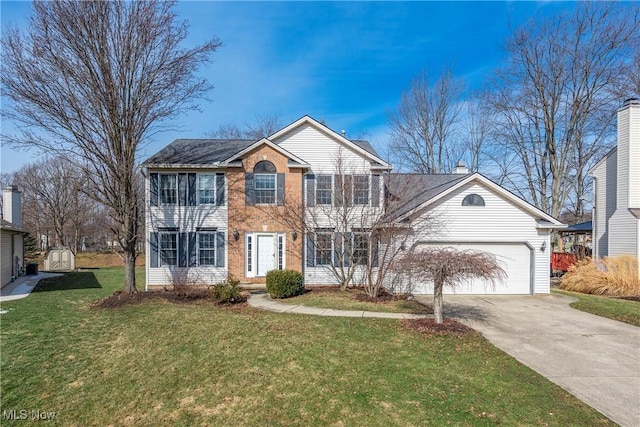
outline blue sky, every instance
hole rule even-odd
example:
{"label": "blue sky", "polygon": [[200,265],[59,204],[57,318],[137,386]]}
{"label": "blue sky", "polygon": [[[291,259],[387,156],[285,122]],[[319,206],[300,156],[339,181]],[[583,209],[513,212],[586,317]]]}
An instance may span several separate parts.
{"label": "blue sky", "polygon": [[[186,43],[194,45],[216,36],[224,43],[201,72],[216,86],[209,95],[210,101],[201,102],[202,112],[190,112],[177,118],[172,124],[182,129],[155,135],[141,153],[141,161],[176,138],[202,138],[224,123],[244,124],[259,116],[278,115],[284,125],[306,114],[323,121],[334,130],[347,130],[347,136],[364,134],[383,153],[388,139],[388,113],[397,105],[402,91],[408,88],[412,79],[425,68],[437,73],[445,66],[452,65],[456,75],[464,78],[471,89],[480,87],[504,59],[503,46],[511,27],[518,27],[528,19],[576,7],[574,3],[527,2],[216,2],[193,1],[178,3],[176,10],[180,18],[189,21],[190,29]],[[30,11],[30,3],[1,1],[0,6],[2,28],[12,25],[22,28],[27,24]],[[2,146],[2,172],[11,172],[36,159],[36,153],[18,152]],[[12,132],[13,123],[2,120],[2,133]]]}

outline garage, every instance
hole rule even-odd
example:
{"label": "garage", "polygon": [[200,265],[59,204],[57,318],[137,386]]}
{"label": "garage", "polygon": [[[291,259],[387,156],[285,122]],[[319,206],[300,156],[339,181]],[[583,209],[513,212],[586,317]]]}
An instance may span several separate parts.
{"label": "garage", "polygon": [[[415,250],[419,250],[434,247],[451,246],[463,250],[476,250],[494,254],[507,275],[507,279],[502,283],[497,283],[493,288],[490,282],[479,280],[472,280],[454,290],[448,287],[444,288],[444,294],[469,294],[480,295],[487,294],[520,295],[532,293],[532,249],[525,243],[505,242],[475,243],[417,243]],[[429,282],[414,283],[413,294],[433,294],[433,285]]]}

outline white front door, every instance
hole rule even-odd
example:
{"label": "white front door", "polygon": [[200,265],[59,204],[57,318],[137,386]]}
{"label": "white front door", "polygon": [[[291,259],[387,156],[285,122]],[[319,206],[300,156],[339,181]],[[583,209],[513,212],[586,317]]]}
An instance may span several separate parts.
{"label": "white front door", "polygon": [[256,276],[266,276],[267,272],[276,268],[275,235],[257,235],[257,267]]}

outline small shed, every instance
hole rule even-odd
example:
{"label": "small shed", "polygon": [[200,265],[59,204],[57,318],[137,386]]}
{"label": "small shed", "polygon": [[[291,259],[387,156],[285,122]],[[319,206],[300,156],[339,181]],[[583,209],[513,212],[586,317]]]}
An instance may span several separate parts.
{"label": "small shed", "polygon": [[69,271],[75,269],[75,256],[72,251],[68,248],[62,247],[64,248],[54,248],[49,251],[46,255],[44,261],[44,271]]}

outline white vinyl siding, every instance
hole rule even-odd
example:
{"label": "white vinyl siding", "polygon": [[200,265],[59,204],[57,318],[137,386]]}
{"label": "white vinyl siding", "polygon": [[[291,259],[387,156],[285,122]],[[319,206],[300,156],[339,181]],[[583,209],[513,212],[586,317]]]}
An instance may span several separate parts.
{"label": "white vinyl siding", "polygon": [[1,281],[0,286],[3,286],[11,282],[12,273],[13,257],[12,250],[11,252],[12,245],[11,241],[12,237],[11,233],[3,231],[0,231],[0,255],[2,258],[1,263],[1,273],[0,271]]}
{"label": "white vinyl siding", "polygon": [[617,150],[613,150],[593,169],[592,174],[594,178],[593,183],[594,200],[593,223],[593,232],[592,243],[594,256],[601,258],[609,255],[609,221],[616,210],[617,202],[617,183],[616,178],[617,156]]}
{"label": "white vinyl siding", "polygon": [[[523,270],[529,268],[533,273],[533,293],[548,294],[550,290],[549,265],[550,261],[550,242],[548,230],[538,229],[536,219],[529,213],[479,183],[471,182],[444,198],[433,204],[422,216],[424,226],[422,231],[416,231],[413,242],[408,242],[407,246],[411,247],[414,242],[463,243],[469,245],[476,244],[525,245],[533,249],[533,265],[522,265]],[[462,201],[467,194],[479,194],[485,201],[485,207],[469,206],[462,206]],[[545,242],[545,252],[539,250]]]}

